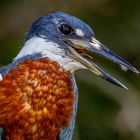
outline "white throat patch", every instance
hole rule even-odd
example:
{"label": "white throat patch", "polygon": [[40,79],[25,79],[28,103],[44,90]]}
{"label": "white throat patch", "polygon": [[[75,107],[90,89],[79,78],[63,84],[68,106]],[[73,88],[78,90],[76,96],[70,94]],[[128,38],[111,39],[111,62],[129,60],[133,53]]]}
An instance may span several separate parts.
{"label": "white throat patch", "polygon": [[18,60],[18,59],[27,55],[35,54],[36,53],[41,53],[45,59],[45,57],[46,57],[50,59],[51,60],[58,62],[66,71],[70,71],[71,73],[78,69],[86,69],[86,67],[79,62],[73,59],[66,55],[65,50],[60,47],[57,43],[49,41],[39,37],[33,37],[26,42],[25,43],[23,47],[19,53],[14,59],[14,60]]}

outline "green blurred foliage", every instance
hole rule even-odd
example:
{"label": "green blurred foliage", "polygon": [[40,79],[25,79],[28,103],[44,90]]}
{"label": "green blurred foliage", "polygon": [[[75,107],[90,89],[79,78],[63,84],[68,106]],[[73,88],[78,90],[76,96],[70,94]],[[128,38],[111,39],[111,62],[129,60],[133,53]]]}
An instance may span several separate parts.
{"label": "green blurred foliage", "polygon": [[[131,0],[76,0],[78,1],[70,0],[22,0],[12,0],[14,1],[6,0],[0,2],[0,65],[6,65],[12,61],[12,60],[17,54],[20,49],[24,35],[27,31],[32,22],[40,16],[48,14],[48,12],[57,11],[64,11],[80,18],[89,24],[94,30],[96,37],[110,48],[122,56],[140,70],[140,33],[140,1],[136,0],[131,1]],[[125,91],[108,83],[86,71],[81,71],[76,73],[76,77],[78,85],[80,97],[79,100],[79,109],[76,122],[76,129],[73,140],[140,140],[140,110],[139,112],[140,104],[140,86],[139,88],[140,77],[130,72],[123,73],[117,65],[96,55],[93,55],[94,61],[100,64],[118,78],[123,80],[129,88],[129,90]]]}

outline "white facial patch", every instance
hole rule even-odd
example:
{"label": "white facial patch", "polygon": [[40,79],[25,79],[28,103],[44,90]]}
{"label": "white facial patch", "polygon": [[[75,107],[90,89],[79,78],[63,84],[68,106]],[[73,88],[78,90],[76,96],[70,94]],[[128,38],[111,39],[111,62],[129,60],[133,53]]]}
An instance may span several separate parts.
{"label": "white facial patch", "polygon": [[70,71],[72,74],[75,70],[80,69],[86,69],[86,67],[79,62],[67,56],[62,56],[58,54],[53,54],[55,53],[46,51],[45,53],[45,51],[42,53],[43,57],[47,57],[48,58],[51,60],[58,62],[60,66],[62,66],[66,71]]}
{"label": "white facial patch", "polygon": [[50,60],[58,62],[60,66],[62,66],[66,71],[70,71],[71,73],[78,69],[85,69],[85,66],[83,65],[79,62],[73,59],[66,54],[64,49],[60,47],[57,43],[51,41],[38,37],[33,37],[27,41],[19,53],[14,59],[15,60],[16,60],[27,55],[31,55],[36,53],[40,53],[44,56],[41,57],[44,57],[45,59],[45,57],[50,59]]}
{"label": "white facial patch", "polygon": [[84,36],[84,32],[80,29],[76,29],[76,35],[79,36],[83,37]]}
{"label": "white facial patch", "polygon": [[0,82],[3,78],[1,74],[0,73]]}
{"label": "white facial patch", "polygon": [[49,51],[55,53],[64,54],[64,53],[63,49],[60,49],[58,44],[55,43],[48,40],[46,40],[40,37],[33,37],[26,42],[25,43],[24,45],[18,54],[14,59],[15,60],[16,60],[27,55],[31,55],[37,53],[41,53],[45,51]]}

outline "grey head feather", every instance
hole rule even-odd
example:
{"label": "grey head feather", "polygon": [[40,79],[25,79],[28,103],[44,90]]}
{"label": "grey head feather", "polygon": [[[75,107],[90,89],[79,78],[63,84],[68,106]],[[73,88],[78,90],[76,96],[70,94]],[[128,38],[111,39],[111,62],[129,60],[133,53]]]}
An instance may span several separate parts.
{"label": "grey head feather", "polygon": [[5,140],[4,136],[4,132],[3,128],[0,128],[0,140]]}

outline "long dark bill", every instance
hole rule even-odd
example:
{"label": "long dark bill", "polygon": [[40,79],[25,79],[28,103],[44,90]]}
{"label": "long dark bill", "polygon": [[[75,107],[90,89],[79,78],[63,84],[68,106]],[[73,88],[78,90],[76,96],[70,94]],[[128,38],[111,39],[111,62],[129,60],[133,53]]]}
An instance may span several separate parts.
{"label": "long dark bill", "polygon": [[69,39],[69,41],[67,40],[68,42],[70,41],[71,43],[67,43],[68,47],[69,45],[69,50],[71,51],[72,57],[81,63],[88,69],[97,75],[110,82],[116,85],[125,89],[127,89],[127,87],[125,86],[119,81],[113,77],[95,63],[88,59],[87,59],[79,54],[74,48],[74,46],[80,46],[85,49],[93,53],[95,53],[105,57],[106,58],[107,58],[122,66],[124,67],[122,68],[128,69],[134,72],[135,73],[139,74],[139,71],[130,64],[125,60],[113,52],[108,49],[107,47],[102,44],[97,40],[94,38],[93,38],[89,41],[85,40],[73,39]]}
{"label": "long dark bill", "polygon": [[135,73],[139,74],[139,71],[125,60],[115,53],[109,50],[106,46],[102,44],[97,40],[94,38],[92,38],[90,42],[88,43],[90,43],[90,47],[86,49],[88,49],[90,51],[98,54],[105,57],[106,58],[107,58],[120,65],[120,66],[124,66],[123,67],[130,70]]}

